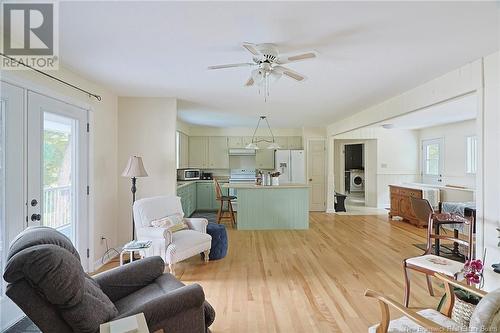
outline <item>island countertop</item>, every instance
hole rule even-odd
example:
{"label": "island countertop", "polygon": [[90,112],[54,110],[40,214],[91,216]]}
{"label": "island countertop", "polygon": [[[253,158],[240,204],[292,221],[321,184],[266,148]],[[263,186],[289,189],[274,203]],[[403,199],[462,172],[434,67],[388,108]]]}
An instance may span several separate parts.
{"label": "island countertop", "polygon": [[221,187],[225,188],[246,189],[278,189],[297,188],[310,188],[311,186],[307,184],[287,184],[268,186],[259,185],[248,183],[229,183],[225,184],[221,184]]}

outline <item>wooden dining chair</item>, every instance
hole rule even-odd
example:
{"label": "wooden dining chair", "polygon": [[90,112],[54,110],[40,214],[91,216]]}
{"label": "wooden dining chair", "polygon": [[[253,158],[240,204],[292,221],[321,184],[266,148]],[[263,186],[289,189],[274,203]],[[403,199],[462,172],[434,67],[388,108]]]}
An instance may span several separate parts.
{"label": "wooden dining chair", "polygon": [[[221,189],[219,182],[215,179],[213,179],[216,196],[216,200],[220,202],[220,206],[218,210],[217,217],[217,223],[220,223],[222,219],[230,219],[233,227],[236,223],[235,217],[231,201],[236,199],[236,196],[224,196]],[[227,203],[228,210],[224,210],[224,203]]]}
{"label": "wooden dining chair", "polygon": [[431,278],[435,273],[443,274],[452,277],[456,279],[458,274],[462,271],[464,263],[431,254],[432,248],[433,240],[443,240],[455,242],[467,247],[466,261],[472,259],[473,247],[473,230],[474,218],[467,219],[463,222],[468,226],[468,236],[467,240],[444,235],[439,235],[434,232],[433,224],[436,219],[443,219],[446,217],[442,214],[435,214],[431,205],[426,199],[422,199],[411,197],[411,204],[414,212],[417,218],[426,222],[428,226],[427,235],[427,244],[425,252],[420,256],[408,258],[403,260],[403,266],[405,287],[404,292],[404,305],[407,307],[409,303],[410,289],[410,285],[409,270],[414,270],[425,274],[430,295],[434,297]]}

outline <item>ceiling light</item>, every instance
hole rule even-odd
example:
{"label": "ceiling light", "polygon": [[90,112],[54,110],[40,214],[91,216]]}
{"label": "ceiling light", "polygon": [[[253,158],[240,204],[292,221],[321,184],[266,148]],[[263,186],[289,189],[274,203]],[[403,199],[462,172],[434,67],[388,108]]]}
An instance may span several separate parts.
{"label": "ceiling light", "polygon": [[248,144],[245,148],[246,149],[250,149],[254,150],[261,149],[256,145],[257,144],[252,142]]}
{"label": "ceiling light", "polygon": [[395,125],[390,123],[386,124],[382,124],[381,127],[383,127],[385,129],[391,129],[395,127]]}
{"label": "ceiling light", "polygon": [[[263,142],[267,142],[271,144],[266,148],[275,150],[276,149],[280,149],[280,147],[275,141],[275,139],[268,121],[266,116],[260,116],[256,127],[253,134],[251,142],[244,148],[249,149],[260,149],[257,145],[257,143]],[[255,135],[259,127],[262,120],[265,120],[266,123],[271,137],[272,138],[271,140],[261,139],[257,140]]]}

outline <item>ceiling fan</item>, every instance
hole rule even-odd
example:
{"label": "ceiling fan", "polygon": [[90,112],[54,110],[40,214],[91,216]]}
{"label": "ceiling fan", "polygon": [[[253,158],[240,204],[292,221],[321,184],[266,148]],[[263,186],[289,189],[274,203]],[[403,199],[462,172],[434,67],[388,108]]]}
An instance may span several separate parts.
{"label": "ceiling fan", "polygon": [[245,86],[261,85],[264,84],[267,92],[270,78],[277,80],[283,75],[299,82],[303,81],[307,78],[305,76],[282,65],[298,61],[314,58],[317,56],[315,50],[293,55],[282,55],[275,44],[267,43],[255,44],[246,42],[241,45],[251,53],[253,62],[209,66],[208,69],[220,69],[238,67],[258,67],[252,71],[248,80],[246,81]]}

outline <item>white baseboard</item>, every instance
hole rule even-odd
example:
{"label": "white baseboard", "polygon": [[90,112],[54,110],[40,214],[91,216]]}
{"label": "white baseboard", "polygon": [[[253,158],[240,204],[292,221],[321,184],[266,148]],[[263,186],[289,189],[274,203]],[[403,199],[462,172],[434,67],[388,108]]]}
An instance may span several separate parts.
{"label": "white baseboard", "polygon": [[326,211],[326,213],[333,214],[331,213],[335,213],[335,210],[331,208],[328,208]]}

